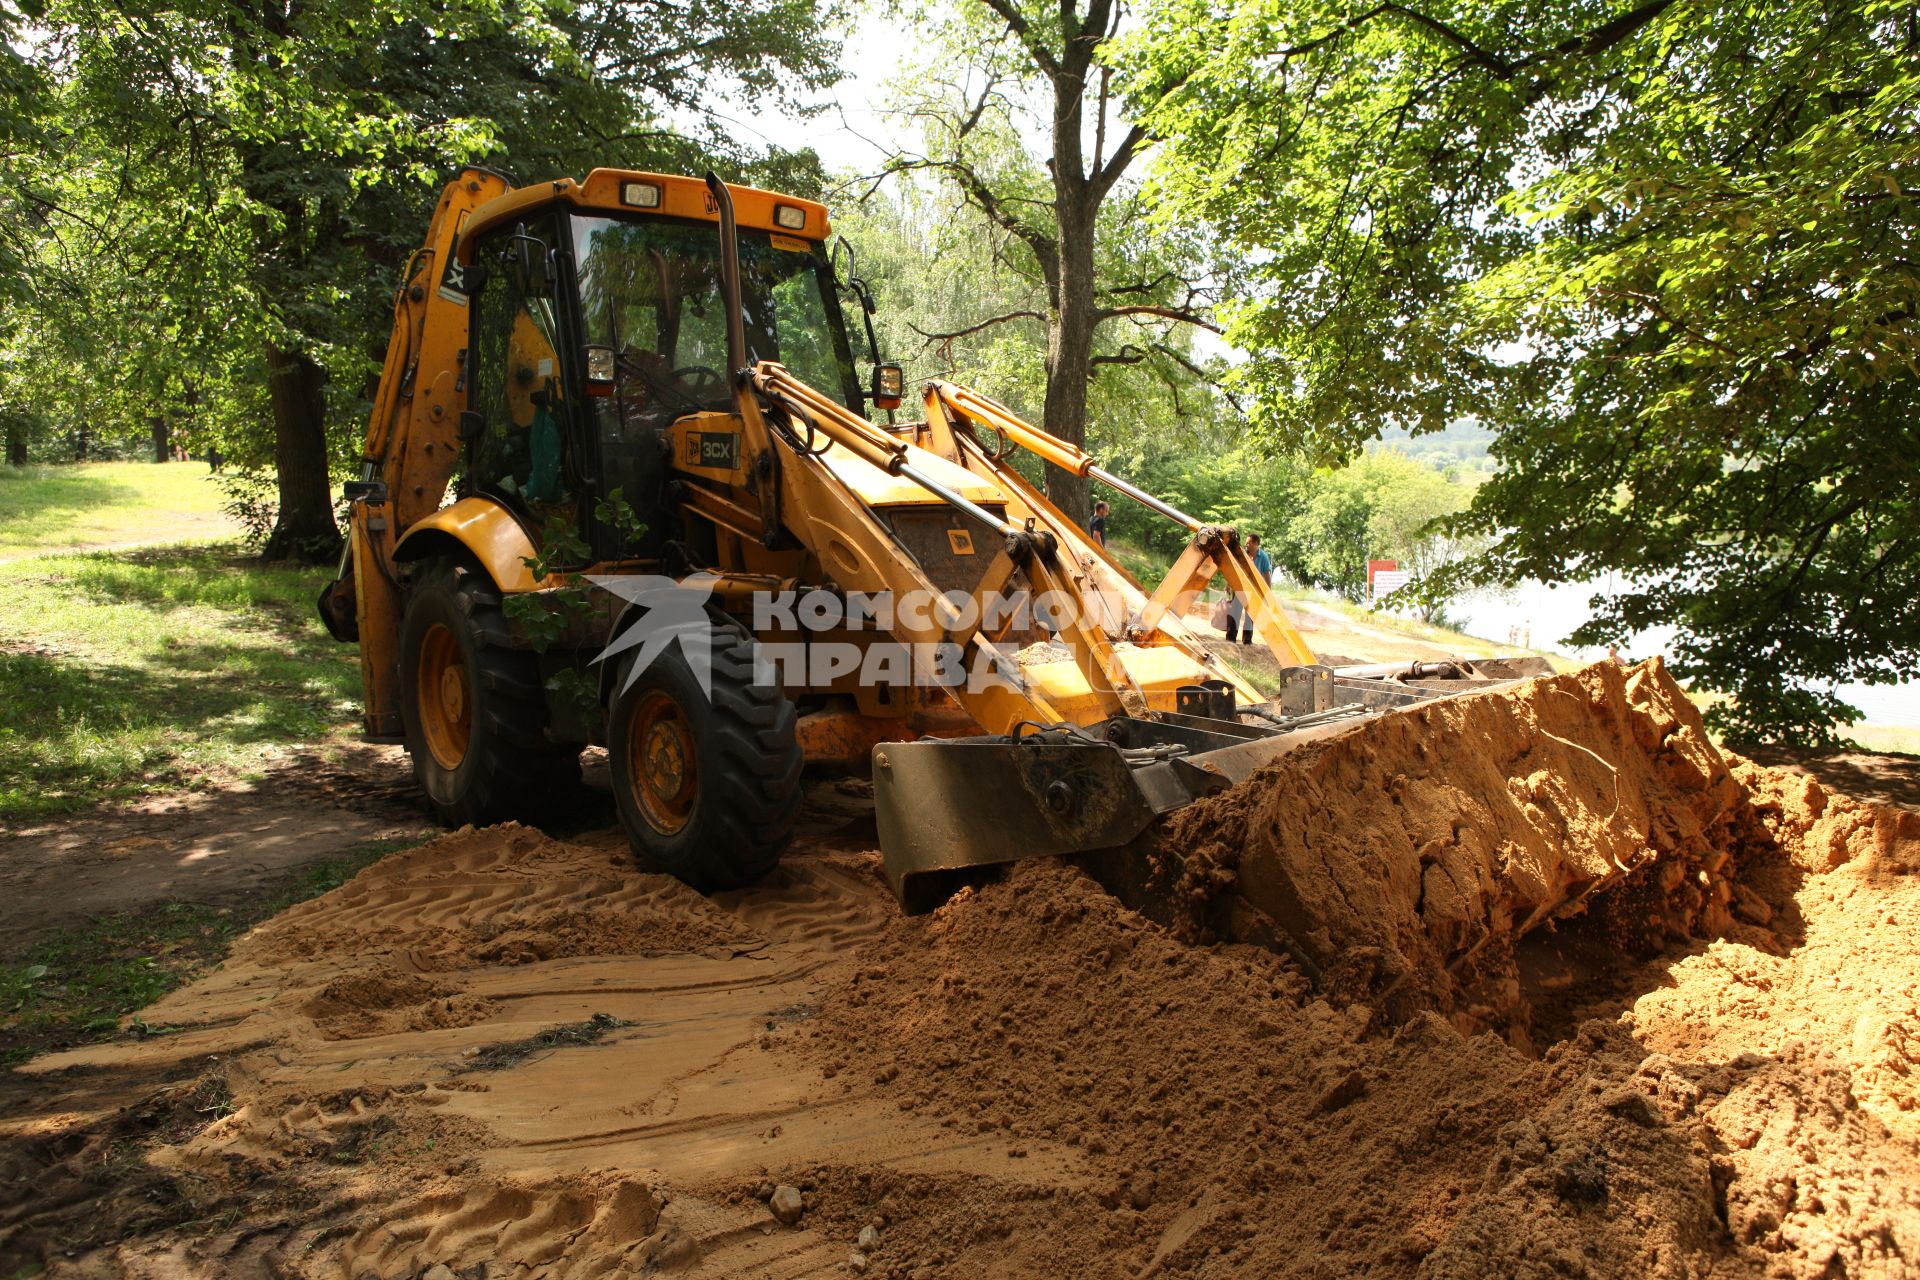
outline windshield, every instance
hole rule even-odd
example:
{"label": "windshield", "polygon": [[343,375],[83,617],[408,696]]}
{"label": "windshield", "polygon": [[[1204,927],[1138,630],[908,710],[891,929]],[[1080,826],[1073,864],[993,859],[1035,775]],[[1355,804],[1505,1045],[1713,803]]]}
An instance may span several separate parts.
{"label": "windshield", "polygon": [[[615,348],[617,377],[614,393],[620,420],[630,425],[643,418],[656,427],[696,409],[724,409],[730,406],[725,314],[719,290],[719,239],[714,226],[653,219],[622,220],[583,216],[574,218],[574,238],[585,343]],[[744,318],[749,360],[778,360],[804,382],[859,409],[857,385],[836,298],[829,291],[825,268],[808,241],[743,228],[739,233]]]}

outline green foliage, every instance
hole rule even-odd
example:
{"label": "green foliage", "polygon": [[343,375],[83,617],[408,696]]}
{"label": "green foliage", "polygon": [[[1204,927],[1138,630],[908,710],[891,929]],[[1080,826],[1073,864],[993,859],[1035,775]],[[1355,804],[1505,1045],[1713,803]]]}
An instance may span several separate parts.
{"label": "green foliage", "polygon": [[260,567],[218,547],[35,557],[0,565],[0,585],[8,600],[0,667],[0,700],[10,711],[0,726],[0,819],[68,812],[107,799],[194,784],[209,776],[258,769],[274,744],[316,740],[349,723],[358,693],[358,663],[321,631],[311,605],[328,573],[319,570]]}
{"label": "green foliage", "polygon": [[1158,173],[1175,216],[1206,216],[1250,253],[1228,333],[1253,356],[1238,373],[1265,436],[1327,459],[1350,456],[1384,430],[1437,431],[1469,418],[1497,427],[1495,473],[1452,527],[1491,548],[1435,577],[1434,590],[1520,578],[1578,582],[1610,568],[1633,585],[1572,639],[1595,645],[1662,622],[1676,626],[1675,669],[1734,697],[1713,711],[1719,727],[1738,736],[1822,740],[1850,712],[1825,690],[1833,682],[1911,680],[1920,670],[1920,403],[1913,323],[1920,287],[1909,246],[1920,218],[1910,187],[1920,89],[1910,7],[1877,0],[1778,3],[1440,3],[1370,9],[1272,0],[1161,0],[1129,51],[1129,70],[1167,144]]}
{"label": "green foliage", "polygon": [[[278,468],[286,483],[291,450],[341,472],[353,464],[391,320],[391,289],[418,243],[443,180],[462,163],[494,163],[527,182],[607,164],[695,170],[714,162],[748,178],[817,191],[820,167],[810,152],[763,156],[731,139],[719,113],[734,95],[778,105],[832,81],[834,6],[821,0],[739,0],[725,5],[651,0],[539,4],[486,0],[450,6],[413,0],[356,0],[339,4],[239,6],[190,0],[137,14],[54,0],[33,15],[34,38],[22,56],[0,41],[0,419],[32,414],[36,433],[139,440],[158,413],[198,452],[215,441],[239,468]],[[31,133],[42,149],[31,165],[11,162],[8,138]],[[9,77],[30,81],[35,92],[8,97]],[[681,137],[659,124],[670,114],[695,132]],[[273,398],[272,368],[295,371]],[[15,13],[0,0],[0,37]],[[9,277],[5,245],[20,265]]]}
{"label": "green foliage", "polygon": [[[1465,508],[1472,491],[1394,450],[1372,450],[1342,468],[1314,468],[1294,458],[1265,456],[1252,445],[1241,445],[1198,454],[1184,452],[1164,454],[1140,471],[1147,487],[1196,517],[1260,534],[1277,567],[1297,582],[1335,592],[1356,603],[1365,597],[1367,559],[1396,558],[1420,580],[1441,573],[1475,548],[1441,526],[1444,518]],[[1164,564],[1186,544],[1183,530],[1136,505],[1116,503],[1110,526],[1116,539],[1151,550]],[[1444,595],[1417,602],[1424,618],[1431,622],[1445,602]]]}
{"label": "green foliage", "polygon": [[[536,653],[547,654],[557,640],[580,633],[597,612],[591,583],[564,575],[564,567],[586,564],[594,557],[577,527],[564,518],[547,522],[535,555],[521,559],[538,584],[554,579],[554,585],[540,591],[504,595],[502,611]],[[558,699],[585,713],[599,709],[599,681],[579,666],[579,654],[573,665],[560,668],[548,677],[545,688]],[[619,533],[624,546],[636,544],[649,528],[632,507],[618,486],[593,506],[596,523]]]}

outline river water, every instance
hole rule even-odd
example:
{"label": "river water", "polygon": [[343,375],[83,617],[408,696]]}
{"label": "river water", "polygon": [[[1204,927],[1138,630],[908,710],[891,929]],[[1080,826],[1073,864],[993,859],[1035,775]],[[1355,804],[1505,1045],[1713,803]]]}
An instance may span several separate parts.
{"label": "river water", "polygon": [[[1589,599],[1610,589],[1611,583],[1603,580],[1581,584],[1546,585],[1528,581],[1508,593],[1475,595],[1453,602],[1448,612],[1467,634],[1496,643],[1512,643],[1588,659],[1603,657],[1605,650],[1565,645],[1565,637],[1590,617]],[[1866,723],[1920,726],[1920,681],[1894,685],[1843,684],[1835,687],[1839,697],[1862,712]],[[1636,659],[1668,650],[1673,633],[1671,628],[1654,628],[1634,636],[1621,648],[1624,656]]]}

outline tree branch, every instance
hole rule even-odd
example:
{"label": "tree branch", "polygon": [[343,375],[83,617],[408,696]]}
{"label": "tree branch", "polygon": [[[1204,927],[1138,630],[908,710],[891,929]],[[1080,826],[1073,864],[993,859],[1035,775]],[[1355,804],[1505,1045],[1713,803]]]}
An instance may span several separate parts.
{"label": "tree branch", "polygon": [[1136,124],[1130,128],[1126,135],[1118,142],[1112,155],[1105,164],[1098,167],[1090,183],[1096,200],[1103,198],[1131,163],[1139,147],[1149,137],[1143,125]]}
{"label": "tree branch", "polygon": [[1096,312],[1096,323],[1118,317],[1149,315],[1193,325],[1217,334],[1223,333],[1222,329],[1200,313],[1182,308],[1145,304],[1135,304],[1120,307],[1104,308]]}
{"label": "tree branch", "polygon": [[1043,264],[1057,256],[1053,238],[1029,224],[1006,208],[1004,203],[968,164],[957,159],[939,160],[928,157],[913,159],[901,157],[888,166],[888,173],[919,169],[938,169],[951,174],[973,202],[994,222],[1026,242],[1041,259]]}
{"label": "tree branch", "polygon": [[909,322],[908,326],[925,339],[927,346],[937,342],[948,342],[977,333],[989,327],[1019,319],[1031,319],[1044,322],[1047,318],[1039,312],[1031,310],[1017,310],[993,317],[952,332],[928,332]]}
{"label": "tree branch", "polygon": [[1019,10],[1014,0],[981,0],[985,5],[1007,23],[1008,28],[1019,40],[1036,62],[1050,77],[1059,74],[1061,66],[1051,50],[1037,40],[1027,19]]}

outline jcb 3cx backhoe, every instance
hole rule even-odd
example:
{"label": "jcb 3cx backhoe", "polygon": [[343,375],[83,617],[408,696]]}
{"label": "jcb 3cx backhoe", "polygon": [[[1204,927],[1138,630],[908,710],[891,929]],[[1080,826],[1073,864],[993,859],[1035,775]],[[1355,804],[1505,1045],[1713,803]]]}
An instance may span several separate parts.
{"label": "jcb 3cx backhoe", "polygon": [[[747,883],[773,867],[794,828],[804,766],[871,767],[888,876],[903,901],[927,902],[954,873],[1021,857],[1124,847],[1163,813],[1239,777],[1329,721],[1434,695],[1421,676],[1474,674],[1451,669],[1341,674],[1317,665],[1231,528],[1203,524],[1127,483],[985,396],[939,381],[922,388],[923,421],[896,424],[902,372],[878,361],[862,386],[841,295],[872,308],[859,282],[836,279],[822,205],[723,182],[609,169],[517,189],[493,171],[469,169],[447,187],[404,280],[357,483],[342,574],[320,599],[328,629],[361,647],[367,732],[403,736],[418,782],[445,823],[483,823],[550,806],[567,794],[588,743],[607,747],[618,813],[640,860],[706,891]],[[1192,540],[1163,582],[1147,590],[1010,464],[1016,448],[1095,480],[1185,526]],[[1269,701],[1218,662],[1189,625],[1186,609],[1217,572],[1246,604],[1260,639],[1286,667],[1280,698]]]}

